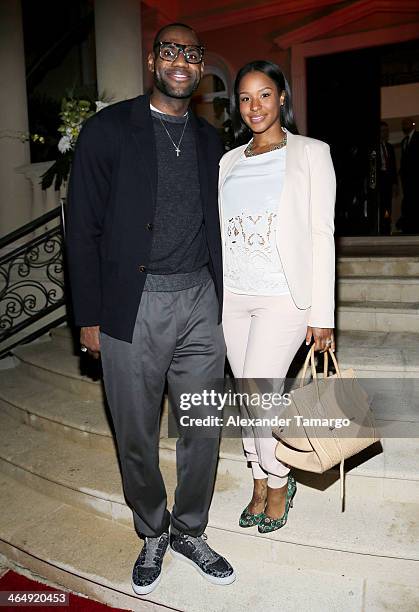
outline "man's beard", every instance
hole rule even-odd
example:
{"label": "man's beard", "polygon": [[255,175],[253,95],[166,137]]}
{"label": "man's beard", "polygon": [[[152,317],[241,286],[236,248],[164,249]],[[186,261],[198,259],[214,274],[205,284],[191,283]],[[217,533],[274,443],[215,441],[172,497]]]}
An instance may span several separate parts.
{"label": "man's beard", "polygon": [[194,92],[198,88],[200,81],[199,75],[196,75],[196,78],[192,81],[187,89],[179,89],[169,84],[164,80],[159,72],[155,71],[154,74],[154,83],[159,91],[169,97],[180,99],[186,99],[191,97]]}

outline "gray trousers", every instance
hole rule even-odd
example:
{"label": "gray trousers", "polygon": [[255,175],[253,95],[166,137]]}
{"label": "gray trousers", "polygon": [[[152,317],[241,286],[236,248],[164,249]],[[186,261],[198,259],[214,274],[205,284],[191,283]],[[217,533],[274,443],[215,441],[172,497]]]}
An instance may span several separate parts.
{"label": "gray trousers", "polygon": [[[159,467],[159,424],[161,403],[167,376],[169,389],[179,383],[186,388],[191,379],[222,379],[224,374],[225,344],[221,325],[217,323],[218,304],[212,279],[192,288],[171,292],[143,291],[137,316],[132,343],[125,342],[101,333],[101,351],[105,388],[114,426],[122,474],[125,497],[133,512],[135,528],[140,536],[157,537],[171,525],[172,531],[186,533],[195,537],[202,534],[207,524],[209,507],[213,491],[219,446],[219,432],[211,437],[206,437],[180,434],[176,444],[177,485],[172,513],[168,512],[165,486]],[[181,412],[178,403],[172,403],[173,414],[178,421]]]}

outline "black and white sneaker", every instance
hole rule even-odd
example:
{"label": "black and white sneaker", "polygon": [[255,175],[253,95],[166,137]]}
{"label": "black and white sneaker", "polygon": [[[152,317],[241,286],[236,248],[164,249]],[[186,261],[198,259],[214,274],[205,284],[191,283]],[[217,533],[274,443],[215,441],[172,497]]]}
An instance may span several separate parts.
{"label": "black and white sneaker", "polygon": [[176,534],[170,533],[170,547],[172,555],[190,564],[196,568],[202,576],[212,583],[220,585],[227,585],[232,583],[236,578],[233,568],[226,559],[213,550],[206,542],[207,538],[206,534],[202,534],[199,538],[184,534]]}
{"label": "black and white sneaker", "polygon": [[139,595],[144,595],[153,591],[160,581],[161,575],[161,570],[163,559],[169,543],[169,533],[165,532],[158,537],[145,537],[144,545],[134,565],[132,575],[132,587],[135,593]]}

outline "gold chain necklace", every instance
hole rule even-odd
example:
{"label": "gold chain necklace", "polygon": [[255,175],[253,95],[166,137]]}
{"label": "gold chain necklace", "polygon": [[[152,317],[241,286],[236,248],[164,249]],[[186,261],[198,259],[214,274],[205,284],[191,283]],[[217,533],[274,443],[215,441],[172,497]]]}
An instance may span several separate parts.
{"label": "gold chain necklace", "polygon": [[253,138],[246,148],[244,152],[245,156],[247,157],[259,155],[279,149],[280,149],[286,146],[287,142],[287,134],[285,131],[283,139],[281,142],[274,144],[269,147],[267,151],[263,151],[262,153],[257,153],[253,152]]}

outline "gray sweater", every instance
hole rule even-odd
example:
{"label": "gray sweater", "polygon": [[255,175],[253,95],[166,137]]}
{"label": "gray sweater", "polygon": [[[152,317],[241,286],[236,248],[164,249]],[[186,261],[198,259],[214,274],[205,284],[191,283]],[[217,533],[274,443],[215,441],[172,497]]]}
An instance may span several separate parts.
{"label": "gray sweater", "polygon": [[[183,285],[192,286],[202,279],[203,268],[208,264],[209,256],[203,222],[203,215],[200,191],[196,145],[192,127],[188,121],[180,146],[181,152],[178,157],[174,147],[162,125],[162,120],[174,143],[178,144],[185,124],[186,117],[177,117],[158,113],[152,110],[158,165],[158,179],[156,209],[153,224],[153,240],[145,290],[150,290],[187,288]],[[168,275],[175,275],[170,279],[159,278]]]}

